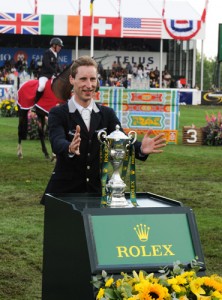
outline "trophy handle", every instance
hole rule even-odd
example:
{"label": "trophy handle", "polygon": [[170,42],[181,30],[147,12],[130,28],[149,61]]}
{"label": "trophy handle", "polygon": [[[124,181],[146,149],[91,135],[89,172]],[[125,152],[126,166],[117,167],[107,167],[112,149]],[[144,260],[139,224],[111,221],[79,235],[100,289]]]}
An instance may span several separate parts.
{"label": "trophy handle", "polygon": [[[137,138],[137,133],[134,131],[130,131],[128,134],[128,136],[131,140],[133,138],[132,142],[130,139],[130,144],[134,144],[136,142]],[[134,139],[133,137],[134,134]]]}
{"label": "trophy handle", "polygon": [[107,134],[105,130],[101,130],[99,131],[97,136],[100,143],[103,144],[107,145],[107,139],[106,141]]}

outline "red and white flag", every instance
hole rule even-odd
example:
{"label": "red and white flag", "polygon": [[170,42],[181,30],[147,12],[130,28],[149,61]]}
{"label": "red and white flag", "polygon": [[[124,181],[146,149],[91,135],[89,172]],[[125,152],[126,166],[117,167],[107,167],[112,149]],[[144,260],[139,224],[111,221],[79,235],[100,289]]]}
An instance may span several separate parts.
{"label": "red and white flag", "polygon": [[[121,18],[115,17],[98,17],[94,16],[94,20],[93,25],[94,31],[93,33],[95,37],[120,37],[121,35]],[[91,16],[84,16],[83,19],[82,35],[85,36],[91,36],[91,32],[92,18]]]}

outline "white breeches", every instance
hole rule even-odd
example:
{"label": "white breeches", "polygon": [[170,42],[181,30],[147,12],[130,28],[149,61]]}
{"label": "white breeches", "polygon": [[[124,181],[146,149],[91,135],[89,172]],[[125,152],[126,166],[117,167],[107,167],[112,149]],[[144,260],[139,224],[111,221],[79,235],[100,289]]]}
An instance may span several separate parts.
{"label": "white breeches", "polygon": [[40,77],[39,79],[39,83],[38,90],[39,92],[43,92],[45,88],[46,83],[48,80],[48,78],[43,76],[44,77]]}

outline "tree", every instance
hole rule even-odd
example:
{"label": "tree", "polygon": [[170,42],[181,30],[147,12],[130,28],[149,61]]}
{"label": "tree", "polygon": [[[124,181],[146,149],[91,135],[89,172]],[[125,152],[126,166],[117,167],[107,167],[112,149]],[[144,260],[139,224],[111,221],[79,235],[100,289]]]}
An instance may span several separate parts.
{"label": "tree", "polygon": [[[203,90],[210,90],[217,86],[217,81],[218,83],[217,76],[217,58],[207,58],[205,55],[204,57],[204,66],[203,85]],[[196,83],[200,88],[201,82],[201,77],[200,79],[201,73],[201,55],[198,51],[197,53],[196,66]]]}

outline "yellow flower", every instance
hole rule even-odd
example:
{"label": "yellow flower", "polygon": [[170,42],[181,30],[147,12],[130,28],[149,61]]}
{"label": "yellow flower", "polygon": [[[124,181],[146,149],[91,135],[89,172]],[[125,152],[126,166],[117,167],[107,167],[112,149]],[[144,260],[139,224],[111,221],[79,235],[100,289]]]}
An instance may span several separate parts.
{"label": "yellow flower", "polygon": [[112,278],[110,278],[106,281],[105,286],[106,287],[110,287],[114,281],[114,279]]}
{"label": "yellow flower", "polygon": [[201,295],[205,295],[206,292],[205,291],[201,286],[204,284],[204,279],[205,281],[204,277],[200,277],[202,278],[197,278],[190,282],[190,286],[191,290],[196,296]]}
{"label": "yellow flower", "polygon": [[138,300],[139,299],[146,300],[150,300],[154,299],[158,300],[162,300],[167,298],[170,297],[167,288],[164,287],[159,284],[153,284],[145,280],[144,281],[135,285],[135,289],[139,294]]}
{"label": "yellow flower", "polygon": [[222,294],[219,292],[218,291],[214,291],[211,296],[218,299],[222,299]]}
{"label": "yellow flower", "polygon": [[211,300],[211,296],[195,295],[197,296],[197,300]]}
{"label": "yellow flower", "polygon": [[102,288],[101,287],[97,295],[96,299],[98,299],[98,300],[102,298],[104,295],[104,289]]}
{"label": "yellow flower", "polygon": [[222,293],[222,278],[218,276],[213,275],[210,277],[205,277],[205,281],[204,284],[215,289],[216,290]]}
{"label": "yellow flower", "polygon": [[7,110],[10,110],[11,108],[10,104],[9,106],[8,104],[6,107]]}
{"label": "yellow flower", "polygon": [[180,285],[175,284],[173,285],[172,286],[173,290],[177,293],[180,293],[181,292],[181,288]]}
{"label": "yellow flower", "polygon": [[188,300],[187,296],[185,295],[181,296],[180,295],[179,300]]}

